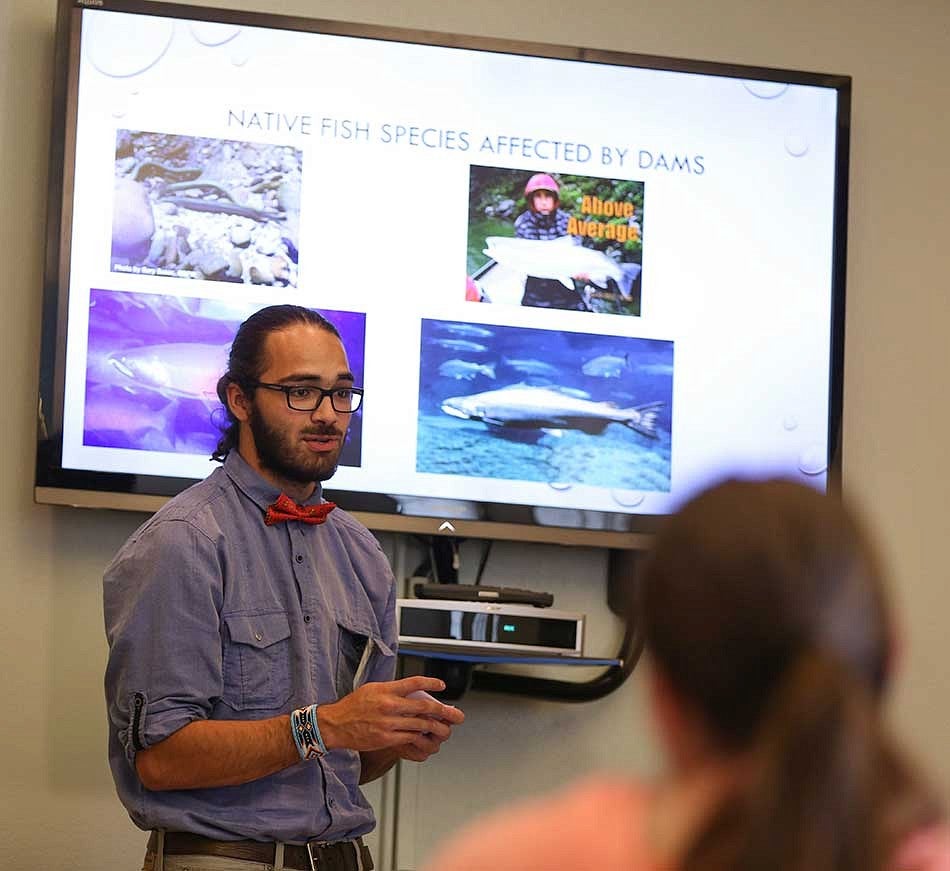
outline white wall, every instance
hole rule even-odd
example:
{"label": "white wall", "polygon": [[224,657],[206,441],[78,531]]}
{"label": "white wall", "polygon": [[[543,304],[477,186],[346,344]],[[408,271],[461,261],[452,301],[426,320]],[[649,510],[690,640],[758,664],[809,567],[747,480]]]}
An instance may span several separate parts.
{"label": "white wall", "polygon": [[[854,76],[845,405],[845,485],[865,502],[893,570],[905,633],[903,672],[893,704],[895,725],[946,793],[950,793],[950,673],[945,638],[950,609],[950,577],[943,547],[950,535],[945,493],[950,481],[944,446],[950,426],[950,376],[948,278],[950,94],[950,6],[943,0],[855,0],[783,2],[767,0],[565,3],[498,0],[450,4],[436,0],[322,0],[229,0],[236,7],[712,60],[845,73]],[[31,496],[54,11],[54,0],[1,0],[0,19],[0,370],[4,377],[4,456],[0,463],[0,650],[3,710],[0,720],[0,868],[75,871],[139,866],[143,842],[114,797],[106,762],[101,676],[105,655],[99,599],[101,569],[140,516],[35,506]],[[649,765],[655,757],[639,713],[636,681],[593,706],[569,706],[471,695],[465,702],[470,721],[439,758],[404,781],[399,858],[408,864],[422,857],[436,830],[419,813],[432,811],[435,824],[454,825],[475,805],[530,791],[611,761],[619,744],[622,765]],[[592,551],[499,548],[490,579],[524,587],[559,572],[559,605],[602,611],[602,557]],[[488,724],[511,739],[500,747],[489,735]],[[590,606],[577,590],[590,583]]]}

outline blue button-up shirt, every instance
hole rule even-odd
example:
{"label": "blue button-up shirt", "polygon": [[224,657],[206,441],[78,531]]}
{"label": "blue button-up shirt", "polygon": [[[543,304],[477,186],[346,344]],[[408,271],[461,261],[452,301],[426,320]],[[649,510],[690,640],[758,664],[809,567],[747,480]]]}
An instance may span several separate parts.
{"label": "blue button-up shirt", "polygon": [[[110,650],[105,682],[109,721],[109,758],[118,794],[137,826],[191,832],[212,838],[296,842],[352,838],[371,831],[376,821],[358,786],[361,760],[355,751],[333,750],[324,757],[239,786],[156,792],[143,788],[134,767],[135,752],[156,744],[195,719],[252,720],[276,716],[309,704],[332,702],[354,690],[354,682],[392,680],[395,669],[395,587],[391,569],[374,536],[345,512],[336,508],[321,526],[291,521],[266,527],[262,515],[279,492],[255,473],[234,450],[219,469],[169,502],[131,536],[107,569],[104,578],[104,615]],[[322,499],[319,486],[309,502]]]}

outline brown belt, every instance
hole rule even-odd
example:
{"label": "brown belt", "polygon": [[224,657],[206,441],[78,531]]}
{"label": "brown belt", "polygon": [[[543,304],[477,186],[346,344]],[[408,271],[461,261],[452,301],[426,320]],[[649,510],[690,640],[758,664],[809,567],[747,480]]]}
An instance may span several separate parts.
{"label": "brown belt", "polygon": [[[343,841],[328,843],[314,840],[302,845],[284,844],[284,867],[298,871],[371,871],[374,867],[369,849],[360,838],[352,841]],[[250,840],[228,841],[219,841],[184,832],[166,832],[164,839],[164,855],[210,855],[274,865],[276,846],[273,842],[259,842]],[[154,843],[154,834],[149,847]]]}

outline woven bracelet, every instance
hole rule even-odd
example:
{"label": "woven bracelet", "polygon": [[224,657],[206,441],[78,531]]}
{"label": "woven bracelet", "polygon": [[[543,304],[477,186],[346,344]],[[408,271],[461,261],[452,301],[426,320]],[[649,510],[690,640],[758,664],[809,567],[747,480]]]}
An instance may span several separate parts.
{"label": "woven bracelet", "polygon": [[291,714],[291,728],[294,741],[301,759],[305,761],[315,760],[327,753],[327,749],[320,733],[317,721],[317,705],[313,704],[306,707],[294,710]]}

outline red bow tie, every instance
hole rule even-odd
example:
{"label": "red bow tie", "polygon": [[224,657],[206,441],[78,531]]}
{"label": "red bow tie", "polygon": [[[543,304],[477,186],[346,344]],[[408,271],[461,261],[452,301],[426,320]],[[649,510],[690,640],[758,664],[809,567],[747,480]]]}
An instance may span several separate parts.
{"label": "red bow tie", "polygon": [[337,505],[332,502],[325,502],[320,504],[305,506],[299,505],[282,492],[277,500],[268,507],[264,517],[264,523],[268,526],[287,521],[296,520],[309,524],[322,524],[326,519],[328,515]]}

